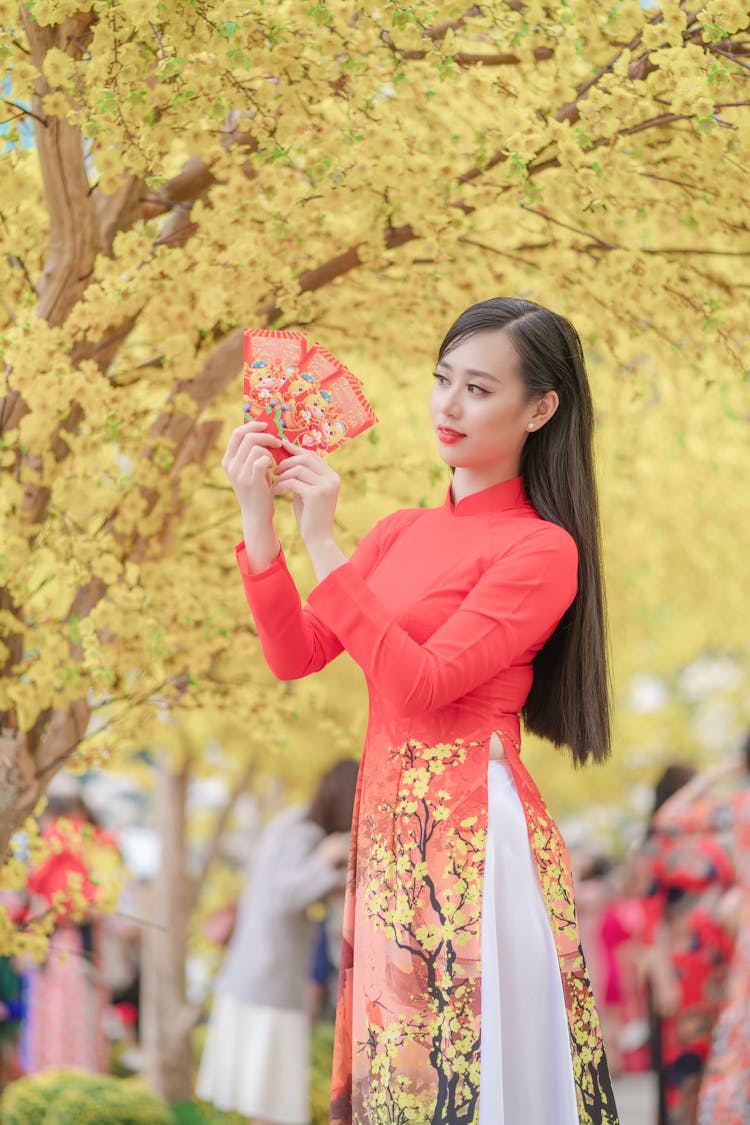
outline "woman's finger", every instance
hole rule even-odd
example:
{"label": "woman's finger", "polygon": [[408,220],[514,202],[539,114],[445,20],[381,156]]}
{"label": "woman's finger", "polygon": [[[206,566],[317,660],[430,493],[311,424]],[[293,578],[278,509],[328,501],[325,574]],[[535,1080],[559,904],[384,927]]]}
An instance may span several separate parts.
{"label": "woman's finger", "polygon": [[280,447],[280,440],[274,435],[264,432],[262,433],[247,433],[243,435],[232,459],[235,463],[240,465],[246,462],[255,449],[262,449],[266,450]]}
{"label": "woman's finger", "polygon": [[288,492],[303,497],[310,495],[310,487],[309,483],[292,478],[280,481],[275,481],[271,486],[272,493],[276,495],[284,492]]}
{"label": "woman's finger", "polygon": [[240,451],[225,469],[228,477],[232,484],[253,482],[257,479],[255,475],[256,467],[260,465],[260,470],[264,473],[270,473],[274,465],[274,461],[267,449],[260,446],[252,446],[245,455]]}
{"label": "woman's finger", "polygon": [[284,450],[290,454],[292,458],[297,457],[304,458],[308,460],[314,460],[324,466],[325,464],[318,452],[303,447],[284,438],[282,442]]}
{"label": "woman's finger", "polygon": [[276,471],[276,481],[282,481],[290,479],[297,479],[312,485],[316,485],[321,483],[321,477],[317,474],[309,467],[303,464],[299,464],[288,468],[285,466]]}
{"label": "woman's finger", "polygon": [[250,449],[261,447],[271,449],[280,449],[281,442],[277,436],[264,430],[247,430],[245,426],[241,426],[234,430],[229,439],[225,453],[222,459],[222,467],[228,475],[244,462]]}
{"label": "woman's finger", "polygon": [[274,434],[264,431],[259,433],[250,432],[242,436],[240,440],[240,448],[244,445],[263,446],[280,448],[281,444],[281,440]]}
{"label": "woman's finger", "polygon": [[274,460],[267,450],[259,446],[255,446],[249,453],[246,464],[254,469],[260,466],[265,470],[269,470],[273,468],[274,464]]}
{"label": "woman's finger", "polygon": [[255,445],[249,452],[244,461],[239,464],[239,472],[246,472],[250,474],[257,472],[269,472],[273,467],[274,463],[273,459],[266,449]]}
{"label": "woman's finger", "polygon": [[285,458],[279,467],[279,471],[286,471],[301,465],[316,471],[320,475],[334,475],[334,471],[319,457],[315,454],[311,452],[306,452],[300,453],[299,450],[296,454]]}
{"label": "woman's finger", "polygon": [[230,435],[225,455],[225,459],[233,457],[237,450],[243,437],[248,433],[260,434],[267,432],[265,423],[255,420],[251,420],[234,429]]}

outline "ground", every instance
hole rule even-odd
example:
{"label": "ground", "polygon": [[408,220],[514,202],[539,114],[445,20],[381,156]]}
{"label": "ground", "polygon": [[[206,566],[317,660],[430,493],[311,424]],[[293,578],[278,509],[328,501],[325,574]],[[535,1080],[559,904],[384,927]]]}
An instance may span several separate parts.
{"label": "ground", "polygon": [[655,1076],[650,1073],[626,1075],[614,1081],[616,1099],[621,1125],[654,1125],[656,1118],[656,1089]]}

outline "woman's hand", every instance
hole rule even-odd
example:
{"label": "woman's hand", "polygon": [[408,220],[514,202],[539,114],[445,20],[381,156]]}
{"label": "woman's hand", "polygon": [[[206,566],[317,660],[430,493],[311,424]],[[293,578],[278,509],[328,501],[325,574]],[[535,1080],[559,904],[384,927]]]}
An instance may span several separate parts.
{"label": "woman's hand", "polygon": [[272,489],[273,494],[288,493],[292,495],[294,512],[317,577],[320,582],[333,571],[348,561],[334,540],[334,516],[341,482],[339,476],[319,457],[311,452],[301,452],[298,446],[284,440],[283,447],[291,455],[278,467]]}
{"label": "woman's hand", "polygon": [[249,421],[232,431],[222,463],[223,468],[238,499],[244,514],[251,515],[259,523],[273,521],[274,508],[270,482],[270,473],[275,463],[268,449],[281,447],[281,439],[267,432],[263,423],[258,421]]}
{"label": "woman's hand", "polygon": [[287,492],[292,494],[294,511],[303,539],[309,550],[316,544],[332,541],[334,536],[334,517],[341,483],[338,475],[318,456],[284,440],[283,447],[291,455],[278,466],[271,490],[274,495]]}
{"label": "woman's hand", "polygon": [[271,474],[275,462],[269,450],[282,447],[281,439],[267,432],[262,422],[250,421],[232,431],[222,463],[223,468],[240,503],[245,544],[250,569],[256,573],[267,568],[280,551],[279,543],[273,529],[274,501],[271,489]]}
{"label": "woman's hand", "polygon": [[726,755],[719,761],[704,771],[710,782],[722,781],[728,779],[744,774],[747,770],[747,759],[743,753],[732,753]]}
{"label": "woman's hand", "polygon": [[351,838],[349,833],[339,832],[334,832],[327,835],[318,845],[316,849],[316,854],[323,862],[332,867],[343,867],[347,864],[350,850]]}
{"label": "woman's hand", "polygon": [[655,814],[653,823],[658,828],[668,825],[670,816],[673,812],[686,809],[693,803],[703,799],[714,786],[747,772],[747,763],[743,754],[730,754],[694,776],[683,786],[673,794]]}

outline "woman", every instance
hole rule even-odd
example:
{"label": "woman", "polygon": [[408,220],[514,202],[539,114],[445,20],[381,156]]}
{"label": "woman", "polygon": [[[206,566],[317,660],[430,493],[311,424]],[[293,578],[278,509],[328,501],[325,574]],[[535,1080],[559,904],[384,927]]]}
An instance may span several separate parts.
{"label": "woman", "polygon": [[[728,834],[736,868],[737,890],[724,896],[722,916],[726,915],[727,898],[733,901],[737,941],[730,964],[723,1003],[713,1030],[709,1056],[699,1093],[697,1115],[698,1125],[746,1125],[750,1118],[750,784],[750,740],[748,736],[743,754],[697,776],[659,810],[654,822],[659,830],[708,845],[723,846],[723,840]],[[732,792],[710,794],[711,787],[731,777],[742,782],[742,787]]]}
{"label": "woman", "polygon": [[[289,456],[274,472],[270,450],[284,444],[251,422],[232,433],[223,464],[240,502],[244,534],[237,557],[267,663],[280,679],[315,673],[345,648],[365,672],[370,693],[370,716],[358,787],[341,967],[331,1111],[332,1125],[402,1121],[529,1125],[617,1122],[597,1017],[577,935],[569,866],[562,840],[519,756],[520,711],[530,729],[570,748],[577,763],[606,757],[610,745],[597,508],[591,448],[592,408],[580,340],[567,320],[530,302],[496,298],[471,307],[451,327],[440,349],[430,408],[441,457],[454,474],[442,507],[399,511],[379,523],[348,560],[334,541],[333,525],[340,478],[321,459],[286,443]],[[319,583],[303,609],[273,527],[274,496],[288,492]]]}
{"label": "woman", "polygon": [[721,898],[735,880],[734,863],[725,842],[717,837],[663,829],[661,820],[662,810],[676,799],[675,794],[690,786],[695,770],[677,762],[664,771],[655,788],[654,808],[646,840],[638,856],[645,914],[644,939],[649,951],[644,959],[653,1019],[653,1059],[659,1082],[659,1125],[695,1125],[699,1090],[709,1052],[711,1036],[725,992],[726,975],[734,944],[723,923],[720,910]]}
{"label": "woman", "polygon": [[225,1110],[237,1110],[258,1125],[305,1125],[309,1120],[309,1022],[306,1014],[308,969],[312,947],[313,925],[307,916],[307,907],[343,885],[358,770],[356,760],[342,759],[323,776],[310,805],[286,809],[269,824],[260,841],[253,860],[216,990],[197,1086],[198,1095]]}
{"label": "woman", "polygon": [[100,828],[82,797],[74,795],[51,797],[42,817],[42,838],[48,853],[30,873],[27,888],[30,917],[52,916],[55,922],[44,964],[30,968],[25,975],[26,1018],[21,1031],[20,1055],[23,1068],[30,1073],[53,1067],[76,1067],[95,1073],[106,1073],[109,1065],[109,1052],[105,1026],[106,1008],[109,998],[102,971],[101,916],[98,908],[103,888],[122,878],[121,858],[114,837]]}

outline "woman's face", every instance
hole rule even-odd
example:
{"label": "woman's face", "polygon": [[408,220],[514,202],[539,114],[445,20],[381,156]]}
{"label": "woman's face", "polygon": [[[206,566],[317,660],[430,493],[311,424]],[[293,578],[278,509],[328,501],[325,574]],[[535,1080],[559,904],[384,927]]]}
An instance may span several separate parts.
{"label": "woman's face", "polygon": [[438,439],[440,454],[445,463],[456,468],[491,470],[496,467],[501,471],[510,465],[514,472],[520,471],[520,456],[531,427],[536,428],[543,423],[539,415],[539,399],[527,400],[526,386],[519,372],[519,358],[510,337],[502,329],[477,333],[460,343],[437,364],[431,399],[431,417]]}

